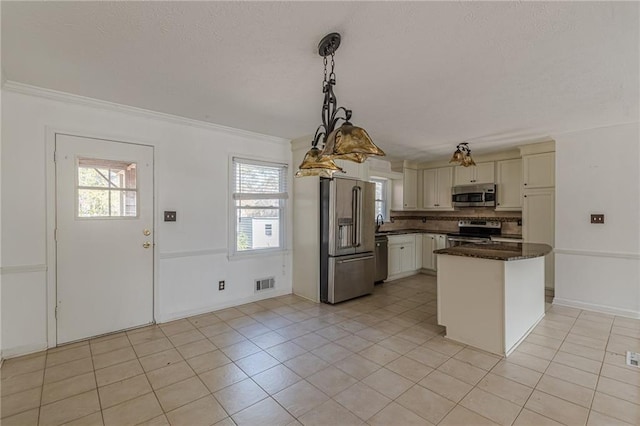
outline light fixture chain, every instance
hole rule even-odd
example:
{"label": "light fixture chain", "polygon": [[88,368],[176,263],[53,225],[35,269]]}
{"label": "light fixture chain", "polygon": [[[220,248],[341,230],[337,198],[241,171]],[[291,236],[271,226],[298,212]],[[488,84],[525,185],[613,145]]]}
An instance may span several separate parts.
{"label": "light fixture chain", "polygon": [[[331,56],[331,69],[330,76],[329,76],[331,80],[335,80],[335,76],[334,69],[335,68],[334,53],[332,53]],[[325,56],[325,60],[326,62],[326,58]]]}
{"label": "light fixture chain", "polygon": [[327,67],[328,61],[326,55],[323,59],[324,65],[324,74],[323,87],[327,84],[328,80],[327,75]]}

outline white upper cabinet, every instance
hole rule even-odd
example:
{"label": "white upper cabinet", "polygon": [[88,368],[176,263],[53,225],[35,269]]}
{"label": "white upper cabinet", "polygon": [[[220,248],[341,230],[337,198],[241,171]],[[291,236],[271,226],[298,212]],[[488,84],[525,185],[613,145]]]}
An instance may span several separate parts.
{"label": "white upper cabinet", "polygon": [[405,209],[417,209],[417,170],[408,168],[405,168],[403,178],[403,203]]}
{"label": "white upper cabinet", "polygon": [[522,159],[513,159],[509,160],[496,161],[497,176],[496,177],[496,188],[497,196],[496,211],[516,211],[522,209]]}
{"label": "white upper cabinet", "polygon": [[525,189],[542,188],[555,186],[555,152],[549,152],[545,153],[528,155],[523,156],[523,185]]}
{"label": "white upper cabinet", "polygon": [[422,204],[421,208],[429,210],[453,210],[451,196],[451,188],[453,184],[453,167],[444,167],[440,168],[423,170],[423,191]]}
{"label": "white upper cabinet", "polygon": [[402,179],[393,179],[393,195],[392,210],[414,210],[418,207],[417,200],[417,177],[418,173],[416,169],[408,168],[404,167],[403,170],[403,175]]}
{"label": "white upper cabinet", "polygon": [[495,183],[494,162],[482,162],[484,163],[479,163],[475,166],[464,167],[462,166],[456,166],[454,169],[454,185],[480,184],[483,183]]}

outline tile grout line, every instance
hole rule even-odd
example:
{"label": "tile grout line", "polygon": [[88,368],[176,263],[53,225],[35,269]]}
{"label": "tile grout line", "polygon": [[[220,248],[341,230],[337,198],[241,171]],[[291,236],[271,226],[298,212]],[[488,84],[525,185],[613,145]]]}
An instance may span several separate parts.
{"label": "tile grout line", "polygon": [[[532,388],[532,392],[531,392],[522,406],[518,414],[514,420],[515,421],[521,415],[534,392],[537,390],[537,387],[551,365],[552,362],[555,357],[560,350],[560,348],[566,339],[578,318],[576,316],[572,322],[571,326],[562,340],[562,342],[559,347],[555,350],[553,358],[549,361],[549,363],[540,377]],[[535,413],[546,418],[548,418],[554,421],[558,421],[537,412]],[[548,394],[547,393],[540,390],[537,391],[542,392],[546,394]],[[582,311],[577,315],[579,316]],[[546,313],[545,311],[545,315],[546,317]],[[551,336],[546,336],[549,337]],[[535,355],[530,355],[533,356]],[[505,359],[507,358],[506,356]],[[528,367],[523,367],[526,368]]]}
{"label": "tile grout line", "polygon": [[[100,415],[102,422],[103,426],[105,424],[104,415],[104,411],[102,407],[102,402],[100,396],[96,371],[95,366],[93,362],[93,349],[92,349],[90,341],[89,342],[89,351],[91,359],[93,373],[96,386],[95,391],[96,389],[96,395],[97,397],[100,410]],[[128,337],[125,332],[125,336],[127,336],[128,341]]]}
{"label": "tile grout line", "polygon": [[40,394],[40,399],[39,403],[38,410],[37,424],[39,425],[40,423],[40,419],[42,408],[42,402],[44,391],[45,378],[47,361],[48,355],[49,355],[47,350],[45,353],[44,366],[42,373],[43,377],[42,378],[42,382]]}
{"label": "tile grout line", "polygon": [[593,403],[596,397],[596,393],[598,392],[598,385],[600,381],[602,370],[604,366],[604,359],[605,361],[608,346],[611,336],[612,329],[615,322],[615,316],[609,328],[609,333],[605,347],[604,352],[604,356],[599,369],[596,381],[596,385],[595,385],[593,397],[591,399],[588,413],[587,418],[587,424],[590,417],[593,409]]}

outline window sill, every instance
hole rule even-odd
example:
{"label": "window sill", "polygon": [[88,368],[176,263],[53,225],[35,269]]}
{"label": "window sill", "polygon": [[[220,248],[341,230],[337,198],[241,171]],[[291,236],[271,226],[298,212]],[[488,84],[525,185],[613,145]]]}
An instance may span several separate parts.
{"label": "window sill", "polygon": [[238,261],[250,259],[279,256],[290,254],[290,250],[282,249],[268,249],[270,250],[258,251],[253,251],[245,253],[236,253],[228,255],[228,261]]}

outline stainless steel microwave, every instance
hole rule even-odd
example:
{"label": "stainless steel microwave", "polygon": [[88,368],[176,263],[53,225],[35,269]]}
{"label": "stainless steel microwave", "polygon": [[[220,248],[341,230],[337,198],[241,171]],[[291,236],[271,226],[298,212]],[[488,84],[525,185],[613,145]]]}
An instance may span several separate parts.
{"label": "stainless steel microwave", "polygon": [[455,207],[495,207],[496,203],[496,188],[495,184],[477,184],[475,185],[460,185],[452,187],[452,205]]}

